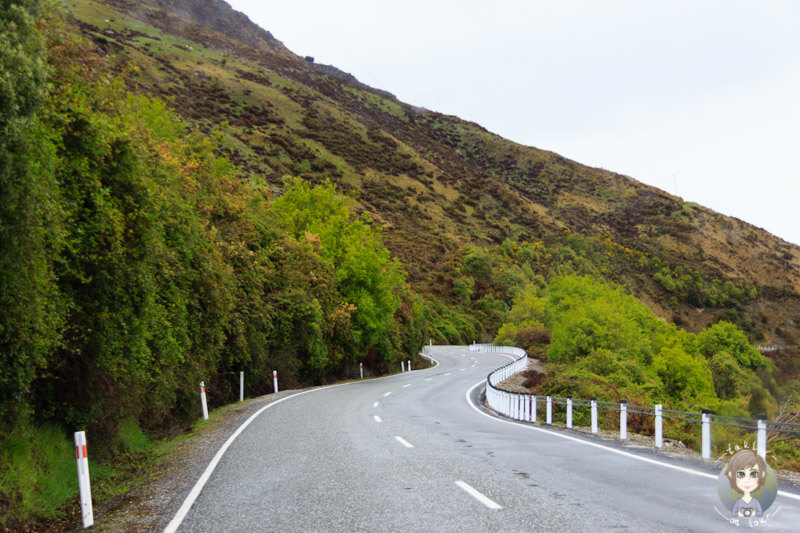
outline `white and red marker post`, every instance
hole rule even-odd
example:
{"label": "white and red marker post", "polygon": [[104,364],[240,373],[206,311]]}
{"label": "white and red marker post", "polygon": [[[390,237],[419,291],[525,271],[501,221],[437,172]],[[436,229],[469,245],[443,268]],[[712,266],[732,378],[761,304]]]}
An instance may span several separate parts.
{"label": "white and red marker post", "polygon": [[360,379],[362,379],[363,381],[364,376],[363,367],[363,363],[360,363]]}
{"label": "white and red marker post", "polygon": [[78,474],[82,521],[83,528],[87,528],[93,525],[93,516],[91,494],[90,479],[88,465],[88,460],[85,431],[74,432],[74,440],[76,449],[77,461],[77,470]]}
{"label": "white and red marker post", "polygon": [[278,384],[277,371],[275,370],[273,370],[273,383],[274,393],[277,393],[278,391]]}
{"label": "white and red marker post", "polygon": [[208,412],[206,394],[203,380],[200,383],[200,394],[202,410],[204,420],[209,420]]}

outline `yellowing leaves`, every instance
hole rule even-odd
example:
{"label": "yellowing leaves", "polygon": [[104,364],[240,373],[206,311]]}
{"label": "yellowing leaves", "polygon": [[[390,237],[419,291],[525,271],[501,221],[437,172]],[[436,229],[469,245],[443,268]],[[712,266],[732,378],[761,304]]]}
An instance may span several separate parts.
{"label": "yellowing leaves", "polygon": [[304,234],[306,242],[318,248],[321,246],[321,243],[319,235],[312,233],[308,231],[305,231]]}

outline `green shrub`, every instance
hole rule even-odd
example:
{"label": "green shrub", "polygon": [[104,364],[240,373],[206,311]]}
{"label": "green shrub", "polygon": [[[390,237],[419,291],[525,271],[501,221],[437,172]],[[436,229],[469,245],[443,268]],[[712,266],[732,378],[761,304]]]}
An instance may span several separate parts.
{"label": "green shrub", "polygon": [[733,356],[742,368],[751,369],[763,368],[767,363],[763,356],[753,347],[744,333],[734,325],[725,321],[721,321],[705,329],[698,335],[699,347],[700,352],[707,358],[711,358],[716,354],[724,351]]}

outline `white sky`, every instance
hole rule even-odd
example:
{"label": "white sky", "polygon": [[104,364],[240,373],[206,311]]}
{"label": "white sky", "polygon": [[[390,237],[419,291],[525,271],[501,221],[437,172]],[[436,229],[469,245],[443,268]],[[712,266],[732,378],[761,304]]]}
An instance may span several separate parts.
{"label": "white sky", "polygon": [[369,0],[226,0],[296,53],[349,72],[366,84],[394,93],[401,101],[479,123],[490,131],[522,144],[550,150],[584,164],[612,170],[763,228],[788,241],[800,244],[800,218],[797,207],[800,179],[796,157],[800,152],[800,0],[671,0],[667,1],[551,0],[406,0],[399,2]]}

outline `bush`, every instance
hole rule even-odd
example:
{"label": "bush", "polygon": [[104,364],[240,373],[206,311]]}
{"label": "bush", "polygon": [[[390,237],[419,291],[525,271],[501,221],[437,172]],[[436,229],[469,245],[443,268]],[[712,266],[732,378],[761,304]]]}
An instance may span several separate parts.
{"label": "bush", "polygon": [[536,387],[544,380],[546,376],[545,374],[532,369],[526,370],[521,373],[524,379],[521,385],[526,388],[530,390]]}
{"label": "bush", "polygon": [[735,398],[746,394],[749,390],[749,384],[753,376],[742,370],[735,358],[726,352],[722,351],[713,355],[708,364],[710,370],[713,377],[714,386],[717,396],[723,400]]}
{"label": "bush", "polygon": [[706,358],[710,359],[716,354],[724,351],[733,356],[738,364],[744,369],[757,369],[766,366],[766,360],[751,344],[744,333],[731,322],[721,321],[702,331],[698,336],[699,350]]}

